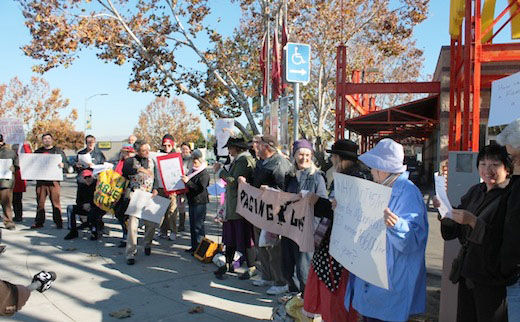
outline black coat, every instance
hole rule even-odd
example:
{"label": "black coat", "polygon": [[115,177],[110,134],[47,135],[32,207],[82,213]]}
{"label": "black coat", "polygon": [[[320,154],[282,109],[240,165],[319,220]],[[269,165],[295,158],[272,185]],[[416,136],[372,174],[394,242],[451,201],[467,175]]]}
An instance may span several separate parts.
{"label": "black coat", "polygon": [[209,203],[209,197],[207,189],[210,181],[210,176],[207,170],[205,168],[204,170],[192,177],[186,184],[188,191],[186,195],[188,200],[189,205],[201,204],[205,204]]}
{"label": "black coat", "polygon": [[502,246],[500,252],[500,263],[501,273],[510,285],[514,283],[519,279],[520,273],[520,175],[516,175],[511,178],[510,185],[506,188],[507,191],[502,200],[499,209],[499,216],[504,216],[504,228]]}

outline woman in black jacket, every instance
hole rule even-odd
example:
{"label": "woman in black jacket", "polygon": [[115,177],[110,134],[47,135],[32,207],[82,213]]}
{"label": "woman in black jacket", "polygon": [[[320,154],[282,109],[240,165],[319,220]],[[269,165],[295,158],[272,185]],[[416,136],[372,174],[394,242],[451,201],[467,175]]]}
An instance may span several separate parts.
{"label": "woman in black jacket", "polygon": [[[505,148],[497,145],[488,145],[479,152],[477,159],[477,166],[483,182],[473,186],[468,191],[461,199],[461,205],[452,211],[452,218],[444,218],[441,222],[441,232],[443,239],[448,240],[458,238],[462,246],[459,255],[454,261],[450,275],[450,280],[454,283],[458,283],[458,304],[457,321],[461,322],[466,321],[507,321],[506,282],[500,273],[499,262],[499,253],[502,242],[502,233],[505,219],[497,214],[501,198],[504,194],[513,170],[512,164]],[[435,200],[434,205],[438,207],[439,201]]]}
{"label": "woman in black jacket", "polygon": [[192,151],[193,167],[189,170],[188,174],[182,177],[182,180],[188,189],[187,196],[189,208],[190,231],[191,237],[191,248],[185,251],[192,253],[193,254],[201,241],[205,236],[205,229],[204,224],[206,216],[206,208],[209,198],[207,188],[209,184],[210,178],[209,174],[206,169],[206,165],[202,153],[198,150]]}

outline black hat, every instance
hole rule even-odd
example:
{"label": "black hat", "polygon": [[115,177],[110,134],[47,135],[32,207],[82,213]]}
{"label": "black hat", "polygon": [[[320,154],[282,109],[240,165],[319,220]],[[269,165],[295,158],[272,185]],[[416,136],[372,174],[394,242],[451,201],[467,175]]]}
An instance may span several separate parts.
{"label": "black hat", "polygon": [[236,138],[230,137],[224,147],[229,147],[233,146],[238,148],[241,149],[245,150],[249,149],[249,146],[246,141],[242,138]]}
{"label": "black hat", "polygon": [[261,138],[261,141],[266,144],[270,146],[271,148],[276,149],[277,149],[279,144],[278,143],[277,139],[273,136],[268,134],[267,135],[263,135]]}
{"label": "black hat", "polygon": [[357,152],[358,150],[358,145],[354,142],[350,140],[342,139],[340,139],[333,144],[330,150],[325,151],[332,154],[336,154],[340,156],[357,160],[358,156]]}

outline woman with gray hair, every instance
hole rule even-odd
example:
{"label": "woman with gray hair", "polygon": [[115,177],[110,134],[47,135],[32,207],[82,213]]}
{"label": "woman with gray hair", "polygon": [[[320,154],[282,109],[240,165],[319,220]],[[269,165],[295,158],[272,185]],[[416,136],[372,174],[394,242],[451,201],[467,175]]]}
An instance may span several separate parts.
{"label": "woman with gray hair", "polygon": [[520,179],[520,117],[507,126],[497,137],[497,142],[506,147],[508,153],[511,157],[514,168],[509,184],[506,188],[506,193],[503,197],[500,205],[498,209],[500,213],[499,218],[504,218],[504,227],[502,243],[500,251],[500,265],[501,273],[506,279],[509,285],[507,289],[508,315],[509,321],[520,321],[520,245]]}

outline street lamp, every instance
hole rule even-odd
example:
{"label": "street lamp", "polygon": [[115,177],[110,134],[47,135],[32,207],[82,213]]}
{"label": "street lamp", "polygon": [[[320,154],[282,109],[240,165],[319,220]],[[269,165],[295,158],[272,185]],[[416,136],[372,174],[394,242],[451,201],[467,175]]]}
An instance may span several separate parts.
{"label": "street lamp", "polygon": [[99,93],[90,96],[85,99],[84,108],[84,114],[85,118],[84,131],[86,135],[86,130],[89,128],[88,123],[88,113],[87,104],[89,100],[97,96],[106,96],[110,94],[104,93]]}

